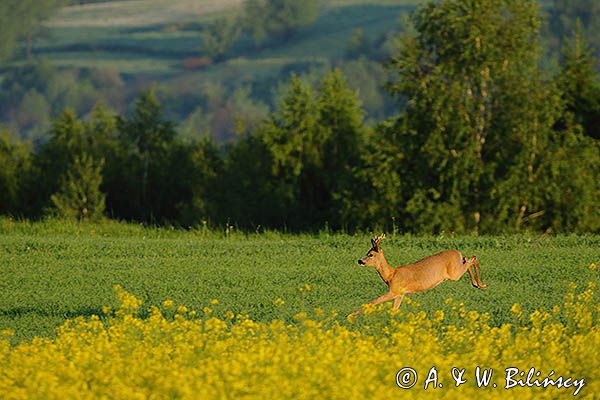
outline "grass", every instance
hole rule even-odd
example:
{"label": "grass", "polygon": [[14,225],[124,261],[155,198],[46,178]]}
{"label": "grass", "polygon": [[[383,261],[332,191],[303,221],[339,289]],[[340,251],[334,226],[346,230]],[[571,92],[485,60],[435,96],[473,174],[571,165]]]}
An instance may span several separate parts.
{"label": "grass", "polygon": [[[234,233],[227,236],[222,232],[201,229],[188,231],[151,228],[110,222],[97,225],[79,225],[53,221],[42,223],[20,223],[0,219],[0,329],[15,329],[17,341],[37,336],[54,336],[54,328],[73,316],[100,314],[103,305],[116,306],[113,288],[117,283],[149,305],[158,305],[166,299],[200,310],[214,299],[220,300],[216,313],[247,311],[253,320],[264,321],[280,318],[290,321],[300,311],[312,312],[316,307],[345,314],[385,292],[386,287],[374,271],[357,265],[356,260],[368,250],[369,236],[338,234],[293,235],[270,232],[259,234]],[[391,265],[405,264],[446,248],[457,248],[467,255],[478,254],[483,278],[491,286],[483,291],[472,288],[466,275],[458,282],[447,282],[428,292],[411,296],[426,311],[448,308],[444,300],[450,297],[463,302],[467,308],[491,314],[494,325],[510,320],[510,307],[517,302],[526,310],[547,309],[562,303],[571,283],[583,286],[591,281],[598,282],[599,270],[590,268],[591,263],[600,264],[600,236],[548,236],[465,237],[443,236],[421,237],[390,235],[382,245]],[[283,299],[284,305],[277,305],[276,299]]]}

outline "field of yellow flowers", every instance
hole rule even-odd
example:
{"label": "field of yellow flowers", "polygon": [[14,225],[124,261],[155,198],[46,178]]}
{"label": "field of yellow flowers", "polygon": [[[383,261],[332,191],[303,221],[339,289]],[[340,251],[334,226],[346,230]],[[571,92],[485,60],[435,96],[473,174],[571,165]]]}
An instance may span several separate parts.
{"label": "field of yellow flowers", "polygon": [[[400,311],[385,306],[367,309],[366,314],[342,323],[337,315],[317,309],[310,315],[305,312],[295,315],[292,321],[255,322],[244,315],[227,312],[223,318],[214,317],[213,308],[220,305],[216,298],[197,311],[165,299],[160,307],[152,306],[142,319],[143,303],[120,287],[115,287],[119,306],[113,309],[104,307],[103,316],[77,317],[60,326],[56,339],[40,338],[13,346],[9,344],[10,331],[3,331],[0,340],[0,399],[62,399],[66,398],[163,399],[251,398],[262,399],[298,398],[480,398],[524,399],[555,398],[594,398],[600,391],[600,329],[598,325],[599,306],[595,299],[595,282],[581,288],[573,285],[563,304],[545,312],[524,313],[518,303],[511,307],[512,322],[496,326],[490,325],[488,315],[467,309],[462,303],[447,298],[451,312],[423,312],[415,301],[409,301]],[[477,366],[492,373],[490,382],[477,384],[476,372]],[[556,380],[561,376],[564,386],[536,387],[547,377]],[[516,372],[507,380],[507,369],[524,373]],[[535,368],[528,382],[526,378],[531,368]]]}

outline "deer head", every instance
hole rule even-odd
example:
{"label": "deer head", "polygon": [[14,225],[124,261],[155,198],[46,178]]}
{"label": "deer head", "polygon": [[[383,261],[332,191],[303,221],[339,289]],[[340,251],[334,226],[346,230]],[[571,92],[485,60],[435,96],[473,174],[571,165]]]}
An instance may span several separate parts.
{"label": "deer head", "polygon": [[367,252],[366,256],[358,260],[359,265],[376,267],[382,264],[385,260],[382,250],[380,246],[380,242],[385,238],[385,234],[381,234],[374,239],[371,239],[372,248]]}

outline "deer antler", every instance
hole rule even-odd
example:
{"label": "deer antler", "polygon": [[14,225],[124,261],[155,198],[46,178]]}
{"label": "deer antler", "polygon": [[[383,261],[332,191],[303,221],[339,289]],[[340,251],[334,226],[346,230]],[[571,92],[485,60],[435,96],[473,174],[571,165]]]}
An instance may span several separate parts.
{"label": "deer antler", "polygon": [[371,239],[372,245],[374,249],[378,250],[379,248],[379,244],[384,238],[385,240],[385,234],[382,234],[378,236],[374,239]]}

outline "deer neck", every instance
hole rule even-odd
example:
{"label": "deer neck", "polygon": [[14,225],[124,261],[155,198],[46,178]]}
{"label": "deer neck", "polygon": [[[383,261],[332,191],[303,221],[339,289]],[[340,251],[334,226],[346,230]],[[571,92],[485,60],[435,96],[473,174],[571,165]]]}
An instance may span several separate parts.
{"label": "deer neck", "polygon": [[382,280],[388,285],[390,281],[393,274],[393,269],[390,265],[385,259],[386,258],[382,258],[382,261],[375,266],[375,268],[379,274]]}

